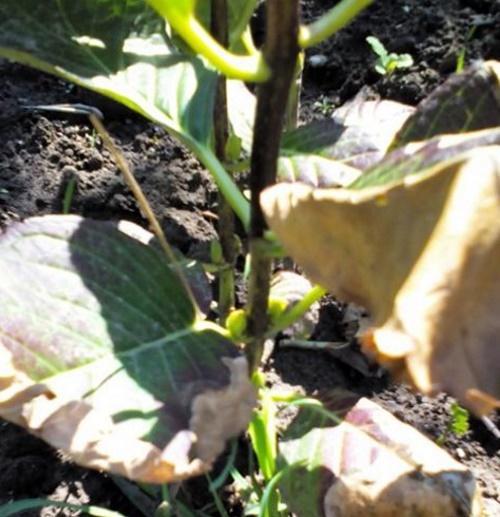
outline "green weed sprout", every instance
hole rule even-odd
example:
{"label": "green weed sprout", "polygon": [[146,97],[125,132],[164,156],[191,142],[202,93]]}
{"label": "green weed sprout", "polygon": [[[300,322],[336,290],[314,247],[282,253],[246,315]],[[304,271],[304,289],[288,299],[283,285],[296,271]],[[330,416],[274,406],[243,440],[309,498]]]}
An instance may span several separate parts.
{"label": "green weed sprout", "polygon": [[391,76],[394,71],[398,69],[407,68],[411,67],[414,62],[412,57],[410,54],[406,54],[389,53],[385,47],[379,39],[373,36],[370,36],[365,39],[371,47],[374,53],[378,56],[375,65],[375,70],[381,75]]}
{"label": "green weed sprout", "polygon": [[452,404],[450,412],[452,416],[448,425],[448,430],[458,437],[464,436],[468,431],[470,427],[469,422],[469,412],[464,408],[456,402]]}

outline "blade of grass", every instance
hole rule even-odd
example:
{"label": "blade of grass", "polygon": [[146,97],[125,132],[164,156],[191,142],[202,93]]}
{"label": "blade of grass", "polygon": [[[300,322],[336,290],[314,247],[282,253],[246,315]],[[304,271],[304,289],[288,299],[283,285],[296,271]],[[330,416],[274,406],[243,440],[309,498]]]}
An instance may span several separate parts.
{"label": "blade of grass", "polygon": [[112,475],[111,479],[125,496],[145,517],[149,517],[154,513],[155,507],[154,500],[149,496],[137,485],[124,478],[118,476]]}

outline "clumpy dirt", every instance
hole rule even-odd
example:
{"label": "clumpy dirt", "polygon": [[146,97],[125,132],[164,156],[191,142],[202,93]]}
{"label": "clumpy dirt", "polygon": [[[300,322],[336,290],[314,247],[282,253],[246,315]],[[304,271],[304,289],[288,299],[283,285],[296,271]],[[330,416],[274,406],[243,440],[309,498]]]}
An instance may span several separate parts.
{"label": "clumpy dirt", "polygon": [[[386,0],[375,2],[359,16],[355,22],[315,48],[308,52],[304,77],[305,90],[303,95],[306,106],[311,106],[316,113],[328,114],[332,109],[353,97],[364,87],[383,97],[413,105],[419,102],[456,70],[460,54],[465,53],[465,61],[496,59],[500,56],[500,2],[484,0],[431,0],[390,2]],[[381,41],[389,52],[407,53],[412,56],[414,63],[410,68],[396,71],[390,78],[380,76],[374,69],[375,56],[366,41],[367,36],[375,36]],[[305,17],[313,19],[318,13],[318,9],[335,5],[334,0],[320,2],[307,0],[304,7]],[[315,67],[313,56],[324,56]]]}
{"label": "clumpy dirt", "polygon": [[216,192],[208,174],[188,152],[160,129],[150,124],[116,104],[15,64],[1,62],[0,101],[4,107],[0,116],[0,132],[4,144],[0,159],[0,180],[4,189],[0,203],[3,223],[11,218],[58,212],[62,211],[64,194],[71,178],[76,178],[76,191],[71,204],[71,212],[95,218],[116,219],[124,218],[139,223],[145,222],[109,153],[103,152],[102,145],[85,117],[37,114],[25,106],[54,103],[84,101],[100,108],[106,115],[106,127],[112,133],[146,192],[151,204],[157,208],[157,215],[172,242],[185,253],[201,242],[208,242],[215,234],[209,212],[216,198]]}
{"label": "clumpy dirt", "polygon": [[[215,236],[213,213],[216,201],[216,191],[208,174],[188,152],[161,130],[120,106],[61,81],[12,63],[0,61],[0,225],[5,226],[14,220],[35,215],[61,212],[68,182],[76,177],[76,191],[69,211],[94,218],[126,219],[145,225],[144,221],[114,164],[85,118],[32,112],[26,106],[66,102],[82,102],[96,106],[104,112],[106,125],[132,166],[171,242],[188,255],[206,259],[210,240]],[[350,26],[328,41],[307,52],[304,75],[301,120],[328,116],[333,109],[368,87],[369,93],[415,105],[455,70],[460,54],[465,51],[465,61],[500,58],[500,2],[493,0],[378,0]],[[470,431],[462,439],[448,433],[451,399],[443,394],[433,399],[412,393],[405,385],[391,384],[387,375],[367,376],[325,352],[315,352],[277,347],[267,368],[271,381],[297,387],[312,395],[341,387],[361,396],[368,395],[399,417],[434,439],[444,439],[444,446],[455,458],[469,466],[478,478],[491,516],[500,515],[500,441],[492,436],[480,421],[472,419]],[[100,505],[133,517],[140,514],[108,476],[76,467],[44,443],[12,425],[0,422],[0,503],[31,497],[53,497],[59,500]],[[414,60],[412,68],[397,71],[389,78],[380,77],[373,68],[375,58],[365,40],[368,35],[377,36],[389,51],[411,54]],[[331,299],[324,301],[315,337],[321,340],[341,340],[345,330],[341,324],[344,306]],[[303,0],[304,18],[311,19],[335,4],[335,0]],[[192,506],[198,508],[207,500],[198,494],[205,489],[204,480],[195,480],[187,485]],[[26,517],[72,514],[51,509],[25,512]],[[241,512],[236,506],[232,510],[233,516]],[[492,418],[500,426],[499,414]]]}

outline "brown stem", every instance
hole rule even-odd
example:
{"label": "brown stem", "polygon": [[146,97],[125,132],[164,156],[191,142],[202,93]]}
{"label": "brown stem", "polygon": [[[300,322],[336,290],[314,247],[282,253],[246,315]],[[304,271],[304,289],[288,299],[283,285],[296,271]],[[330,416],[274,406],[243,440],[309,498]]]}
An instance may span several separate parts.
{"label": "brown stem", "polygon": [[[218,195],[218,232],[225,264],[219,275],[219,294],[218,299],[219,321],[223,326],[229,312],[234,305],[234,266],[236,259],[235,226],[234,213],[222,194]],[[227,99],[226,78],[221,75],[218,79],[213,117],[214,125],[215,154],[220,161],[224,163],[226,156],[226,144],[228,139],[229,127],[227,108]],[[227,0],[212,0],[211,32],[215,39],[226,47],[228,43],[228,15]]]}
{"label": "brown stem", "polygon": [[267,187],[275,183],[279,151],[284,118],[286,111],[290,88],[295,72],[298,54],[299,0],[267,0],[266,9],[266,38],[264,46],[264,56],[271,70],[271,79],[259,86],[257,92],[257,105],[252,152],[250,181],[251,195],[251,209],[250,242],[251,264],[248,299],[248,330],[251,340],[247,349],[251,367],[255,369],[259,364],[262,354],[264,335],[268,325],[267,308],[271,262],[270,258],[266,256],[264,242],[264,233],[267,227],[260,205],[260,194]]}
{"label": "brown stem", "polygon": [[94,127],[101,138],[104,145],[114,159],[123,176],[126,183],[134,196],[142,215],[145,217],[171,265],[172,265],[176,273],[198,314],[201,314],[198,304],[182,267],[179,263],[161,227],[161,226],[139,184],[135,178],[123,154],[114,143],[110,135],[99,118],[94,113],[90,113],[89,118]]}

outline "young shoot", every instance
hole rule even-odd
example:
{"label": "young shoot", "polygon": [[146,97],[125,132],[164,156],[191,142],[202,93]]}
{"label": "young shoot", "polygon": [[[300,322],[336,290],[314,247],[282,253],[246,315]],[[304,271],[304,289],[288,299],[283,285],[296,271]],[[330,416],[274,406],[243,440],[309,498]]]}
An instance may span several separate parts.
{"label": "young shoot", "polygon": [[392,52],[389,53],[385,47],[379,39],[373,36],[370,36],[365,39],[371,47],[373,52],[377,55],[377,59],[375,63],[375,70],[381,75],[390,76],[398,69],[408,68],[412,66],[414,62],[412,56],[409,54],[399,54]]}

